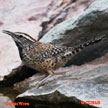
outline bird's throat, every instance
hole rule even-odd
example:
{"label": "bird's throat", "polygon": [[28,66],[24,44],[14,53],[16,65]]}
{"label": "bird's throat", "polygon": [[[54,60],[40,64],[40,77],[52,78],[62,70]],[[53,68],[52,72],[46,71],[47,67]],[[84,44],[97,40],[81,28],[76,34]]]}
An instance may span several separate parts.
{"label": "bird's throat", "polygon": [[22,54],[23,50],[23,46],[22,46],[17,43],[16,44],[18,48],[19,54],[21,59],[23,59],[22,55],[24,54]]}

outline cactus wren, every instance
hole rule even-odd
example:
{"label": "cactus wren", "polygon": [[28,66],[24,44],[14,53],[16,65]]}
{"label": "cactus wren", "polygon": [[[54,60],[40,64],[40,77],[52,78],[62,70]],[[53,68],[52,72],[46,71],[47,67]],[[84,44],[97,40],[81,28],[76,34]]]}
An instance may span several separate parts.
{"label": "cactus wren", "polygon": [[34,39],[30,36],[27,34],[19,32],[15,32],[15,33],[9,31],[3,30],[3,33],[5,33],[11,36],[15,42],[19,50],[19,52],[22,62],[27,66],[38,71],[44,72],[49,75],[49,74],[53,74],[53,71],[59,68],[64,65],[74,56],[83,49],[88,46],[98,42],[104,39],[102,38],[104,37],[96,38],[94,39],[86,42],[80,45],[73,47],[59,46],[55,46],[51,44],[48,44],[40,42]]}

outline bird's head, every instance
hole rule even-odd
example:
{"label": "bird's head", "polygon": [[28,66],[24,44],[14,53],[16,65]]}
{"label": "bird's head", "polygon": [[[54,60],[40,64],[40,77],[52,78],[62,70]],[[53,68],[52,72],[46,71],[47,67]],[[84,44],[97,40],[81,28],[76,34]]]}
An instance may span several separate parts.
{"label": "bird's head", "polygon": [[30,42],[35,42],[36,40],[32,38],[32,37],[25,33],[19,32],[13,32],[5,30],[3,30],[3,33],[10,35],[13,39],[17,45],[17,46],[21,47],[25,45],[32,43]]}

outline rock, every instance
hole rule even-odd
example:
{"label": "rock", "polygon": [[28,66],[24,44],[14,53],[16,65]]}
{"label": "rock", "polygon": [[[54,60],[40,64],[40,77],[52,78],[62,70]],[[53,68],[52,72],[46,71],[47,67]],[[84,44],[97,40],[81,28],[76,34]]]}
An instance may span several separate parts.
{"label": "rock", "polygon": [[[25,32],[31,35],[35,38],[38,39],[38,36],[41,31],[43,35],[45,33],[49,30],[54,26],[59,23],[65,20],[66,19],[70,18],[77,15],[78,14],[82,12],[83,12],[84,9],[88,7],[90,3],[94,1],[95,0],[81,0],[83,1],[75,0],[59,0],[59,2],[56,0],[47,0],[49,1],[43,0],[43,2],[42,2],[38,0],[32,0],[28,1],[10,1],[12,2],[4,1],[0,1],[0,21],[0,26],[1,26],[0,30],[5,29],[7,29],[11,31],[16,31]],[[48,27],[45,27],[45,23],[46,25]],[[73,14],[70,13],[73,11]],[[41,36],[42,38],[42,35]]]}
{"label": "rock", "polygon": [[24,80],[24,79],[29,77],[36,73],[37,71],[22,65],[18,67],[12,70],[13,71],[9,74],[4,76],[4,78],[1,82],[0,80],[0,87],[8,87],[13,85],[14,83]]}
{"label": "rock", "polygon": [[[25,98],[27,97],[21,98],[22,97],[17,98],[15,102],[23,101],[24,103],[29,101],[29,106],[30,105],[29,107],[36,108],[56,108],[54,107],[59,108],[73,108],[71,107],[78,108],[97,108],[95,107],[91,107],[88,105],[83,105],[79,104],[82,103],[74,97],[73,98],[71,97],[67,98],[63,93],[62,95],[59,91],[55,91],[51,93],[49,90],[45,90],[44,95],[42,97],[38,95],[35,99],[35,97],[33,97],[33,101],[30,101],[31,99],[28,95],[28,99]],[[18,106],[16,106],[16,108],[21,108]],[[48,101],[49,99],[49,103]],[[37,93],[37,90],[36,91]]]}
{"label": "rock", "polygon": [[20,60],[18,51],[15,45],[11,39],[12,38],[9,38],[6,36],[0,33],[0,80],[1,82],[4,78],[4,76],[9,75],[11,72],[13,68],[17,68],[21,63],[21,60]]}
{"label": "rock", "polygon": [[38,40],[42,38],[45,33],[46,33],[52,28],[56,25],[66,20],[79,15],[84,11],[84,9],[88,7],[94,0],[60,0],[59,2],[56,0],[54,1],[53,1],[49,7],[49,11],[50,10],[47,14],[47,15],[49,19],[49,20],[44,21],[41,25],[42,26],[42,30],[39,34],[39,38]]}
{"label": "rock", "polygon": [[[99,1],[98,0],[96,1],[89,6],[90,7],[86,9],[80,16],[73,18],[72,18],[61,23],[56,26],[47,33],[44,36],[40,41],[42,42],[51,43],[55,45],[62,45],[60,46],[65,45],[70,46],[77,45],[94,37],[102,36],[103,35],[107,35],[108,33],[107,28],[108,26],[106,18],[107,20],[108,9],[107,11],[108,5],[106,4],[108,4],[107,0],[103,0]],[[100,25],[102,26],[99,26]]]}
{"label": "rock", "polygon": [[[108,72],[107,74],[108,66],[108,55],[107,55],[103,57],[95,60],[88,64],[83,65],[81,66],[64,68],[59,70],[60,71],[65,72],[65,73],[57,75],[52,76],[47,79],[37,90],[36,85],[36,80],[32,80],[36,78],[36,76],[28,79],[29,80],[25,83],[23,81],[23,86],[19,86],[19,90],[23,90],[25,87],[25,85],[27,90],[27,88],[26,83],[29,83],[28,85],[29,88],[32,84],[32,89],[28,89],[28,90],[21,94],[16,98],[16,102],[22,101],[26,102],[29,101],[31,105],[34,105],[34,107],[32,108],[38,108],[39,106],[39,105],[44,107],[41,108],[44,108],[45,107],[45,103],[53,108],[56,106],[57,108],[61,108],[61,105],[65,106],[62,108],[71,108],[71,106],[76,105],[74,108],[78,108],[79,107],[84,108],[88,107],[92,108],[96,107],[107,108],[108,103],[107,98],[108,100],[108,93],[107,95],[108,87]],[[81,103],[81,101],[93,101],[97,102],[97,104],[91,104],[91,106],[83,106]],[[70,107],[65,105],[71,105]],[[104,64],[101,64],[101,60],[102,62]],[[99,105],[98,103],[99,101],[100,103]],[[20,84],[18,85],[21,85],[21,81]],[[33,86],[34,83],[34,88]],[[35,105],[34,104],[35,101]],[[50,107],[48,107],[46,106],[48,108]]]}
{"label": "rock", "polygon": [[94,45],[87,47],[83,50],[81,50],[83,51],[79,53],[72,58],[65,66],[68,66],[72,64],[75,65],[81,65],[89,62],[95,59],[103,56],[108,53],[108,39],[107,39],[103,41]]}

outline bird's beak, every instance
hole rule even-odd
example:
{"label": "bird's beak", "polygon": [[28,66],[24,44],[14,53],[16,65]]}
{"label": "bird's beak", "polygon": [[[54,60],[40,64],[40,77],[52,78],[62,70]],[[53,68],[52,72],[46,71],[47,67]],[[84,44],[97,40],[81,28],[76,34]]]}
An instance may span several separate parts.
{"label": "bird's beak", "polygon": [[2,32],[11,36],[14,38],[16,35],[15,33],[5,30],[2,31]]}

